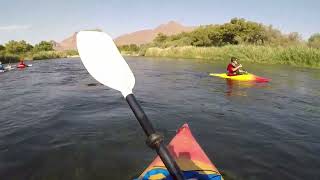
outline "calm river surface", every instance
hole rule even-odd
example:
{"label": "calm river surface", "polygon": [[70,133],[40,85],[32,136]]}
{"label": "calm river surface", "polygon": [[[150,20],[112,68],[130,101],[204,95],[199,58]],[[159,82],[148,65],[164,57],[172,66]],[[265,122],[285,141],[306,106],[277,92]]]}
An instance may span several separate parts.
{"label": "calm river surface", "polygon": [[[177,128],[187,122],[199,143],[219,170],[237,179],[304,179],[315,180],[320,178],[320,70],[290,67],[278,65],[258,65],[243,63],[247,70],[255,74],[270,78],[272,82],[265,84],[256,84],[228,82],[223,79],[207,76],[211,72],[224,72],[226,63],[205,63],[198,60],[178,60],[146,58],[128,58],[127,59],[136,77],[136,85],[134,92],[157,129],[165,135],[167,142],[173,137]],[[107,179],[124,180],[137,176],[155,158],[155,153],[145,145],[145,137],[137,121],[120,93],[98,84],[94,79],[90,77],[79,59],[67,60],[34,61],[32,67],[22,70],[16,70],[0,74],[0,180],[40,179],[47,180],[93,180]]]}

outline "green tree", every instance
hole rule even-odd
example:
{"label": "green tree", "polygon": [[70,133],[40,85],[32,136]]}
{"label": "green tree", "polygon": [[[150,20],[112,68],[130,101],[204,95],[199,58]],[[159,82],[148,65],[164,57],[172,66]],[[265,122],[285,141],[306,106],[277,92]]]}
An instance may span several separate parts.
{"label": "green tree", "polygon": [[288,34],[288,39],[293,42],[298,42],[302,41],[301,35],[297,32],[293,32]]}
{"label": "green tree", "polygon": [[154,40],[152,41],[156,44],[163,44],[168,38],[168,36],[162,33],[158,33]]}
{"label": "green tree", "polygon": [[316,48],[320,49],[320,33],[316,33],[314,34],[308,39],[308,43],[309,47]]}
{"label": "green tree", "polygon": [[5,50],[5,46],[4,46],[0,44],[0,52]]}
{"label": "green tree", "polygon": [[139,51],[139,46],[138,46],[135,44],[131,44],[129,45],[123,45],[118,47],[119,50],[122,51],[126,51],[129,52],[127,51],[135,52]]}
{"label": "green tree", "polygon": [[159,34],[154,40],[152,45],[159,47],[186,46],[190,45],[195,46],[222,46],[230,44],[232,45],[245,44],[262,45],[285,46],[295,46],[302,43],[301,37],[298,33],[282,34],[279,30],[275,29],[271,26],[266,26],[262,24],[246,20],[242,18],[233,18],[227,23],[220,25],[209,25],[201,26],[190,32],[184,32],[176,35],[168,36],[163,34]]}
{"label": "green tree", "polygon": [[211,46],[212,44],[212,39],[210,39],[210,36],[215,29],[215,27],[211,25],[207,25],[209,26],[201,26],[190,33],[190,38],[191,36],[192,41],[191,45],[196,46]]}
{"label": "green tree", "polygon": [[54,49],[53,50],[53,46],[52,42],[42,41],[41,42],[35,45],[33,49],[35,52],[44,51],[53,51]]}
{"label": "green tree", "polygon": [[130,44],[129,47],[130,50],[133,51],[139,51],[139,47],[135,44]]}
{"label": "green tree", "polygon": [[12,40],[5,44],[6,53],[7,52],[11,54],[16,54],[20,55],[28,52],[32,50],[33,48],[33,46],[25,41],[24,40],[20,41],[16,41]]}
{"label": "green tree", "polygon": [[227,44],[239,44],[243,43],[254,44],[263,44],[266,40],[266,35],[265,30],[263,25],[255,22],[247,21],[244,19],[233,18],[230,22],[222,25],[220,27],[223,39],[222,43]]}

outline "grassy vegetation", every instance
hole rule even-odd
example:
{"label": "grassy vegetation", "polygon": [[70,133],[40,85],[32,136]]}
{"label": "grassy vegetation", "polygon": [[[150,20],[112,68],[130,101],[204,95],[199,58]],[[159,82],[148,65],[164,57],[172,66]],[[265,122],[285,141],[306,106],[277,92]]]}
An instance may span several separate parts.
{"label": "grassy vegetation", "polygon": [[42,60],[49,59],[66,58],[72,56],[78,55],[77,51],[73,51],[69,50],[71,51],[42,51],[32,54],[31,58],[33,59],[31,60]]}
{"label": "grassy vegetation", "polygon": [[0,53],[0,61],[3,63],[12,63],[19,62],[20,58],[22,57],[27,60],[41,60],[50,59],[65,58],[69,57],[76,56],[78,55],[77,51],[38,51],[40,52],[27,53],[22,56],[11,54]]}
{"label": "grassy vegetation", "polygon": [[32,59],[35,60],[53,59],[59,58],[63,58],[65,57],[64,53],[59,52],[55,51],[42,51],[38,52],[32,55]]}
{"label": "grassy vegetation", "polygon": [[139,56],[140,46],[139,46],[135,44],[132,44],[128,45],[118,46],[118,48],[122,55],[133,56]]}
{"label": "grassy vegetation", "polygon": [[19,60],[19,56],[15,55],[9,54],[0,53],[0,61],[3,63],[11,63],[18,62]]}
{"label": "grassy vegetation", "polygon": [[310,48],[305,46],[285,47],[256,46],[254,45],[229,45],[221,47],[196,47],[192,46],[163,48],[153,47],[146,50],[145,56],[162,57],[201,59],[216,61],[222,60],[225,61],[229,60],[231,56],[238,57],[241,61],[262,63],[271,64],[287,64],[296,66],[309,67],[320,68],[320,49]]}

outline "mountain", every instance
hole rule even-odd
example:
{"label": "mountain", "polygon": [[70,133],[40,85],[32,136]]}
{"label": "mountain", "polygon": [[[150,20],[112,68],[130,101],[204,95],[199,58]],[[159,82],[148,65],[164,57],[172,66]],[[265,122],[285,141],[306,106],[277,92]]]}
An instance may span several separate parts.
{"label": "mountain", "polygon": [[151,42],[156,37],[158,33],[162,33],[166,35],[172,35],[177,34],[183,32],[187,32],[191,31],[196,27],[190,27],[184,26],[174,21],[171,21],[166,24],[163,24],[159,26],[154,29],[150,29],[138,31],[120,36],[115,39],[116,44],[119,45],[131,44],[135,44],[139,45],[144,44]]}
{"label": "mountain", "polygon": [[[145,44],[151,42],[156,37],[158,33],[162,33],[166,35],[170,35],[177,34],[183,32],[187,32],[191,31],[196,27],[190,27],[184,26],[174,21],[170,21],[169,23],[163,24],[159,26],[154,29],[150,29],[138,31],[120,36],[115,39],[115,41],[117,45],[133,44],[141,45],[139,44]],[[76,44],[76,37],[77,33],[76,31],[73,35],[67,38],[60,42],[61,43],[55,42],[53,43],[54,47],[54,49],[58,51],[71,50],[75,50],[77,49]],[[102,30],[97,29],[93,29],[95,30],[100,31]]]}
{"label": "mountain", "polygon": [[76,47],[76,38],[77,32],[75,32],[72,36],[65,39],[62,42],[58,43],[54,43],[54,49],[58,51],[70,50],[74,50],[78,49]]}

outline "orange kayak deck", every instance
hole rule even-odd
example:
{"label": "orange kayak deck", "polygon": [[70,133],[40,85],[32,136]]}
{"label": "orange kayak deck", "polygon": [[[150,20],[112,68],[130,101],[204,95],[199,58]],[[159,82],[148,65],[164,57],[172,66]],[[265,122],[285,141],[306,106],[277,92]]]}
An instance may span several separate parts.
{"label": "orange kayak deck", "polygon": [[[202,149],[193,136],[189,128],[188,124],[184,124],[177,132],[175,137],[171,141],[168,146],[169,151],[177,162],[179,166],[183,172],[185,179],[200,180],[221,180],[223,179],[221,175]],[[147,168],[136,180],[173,180],[160,158],[158,155],[155,159]]]}

